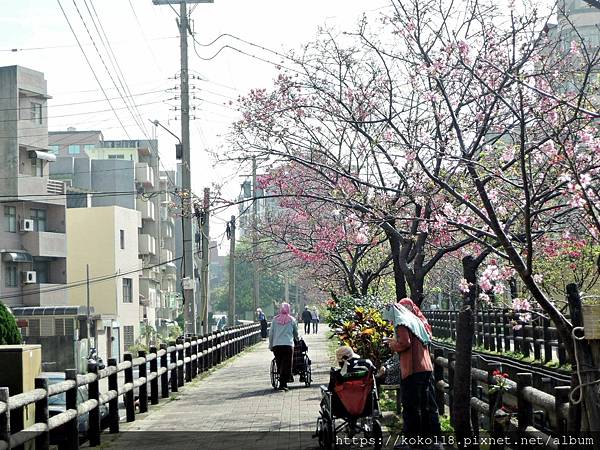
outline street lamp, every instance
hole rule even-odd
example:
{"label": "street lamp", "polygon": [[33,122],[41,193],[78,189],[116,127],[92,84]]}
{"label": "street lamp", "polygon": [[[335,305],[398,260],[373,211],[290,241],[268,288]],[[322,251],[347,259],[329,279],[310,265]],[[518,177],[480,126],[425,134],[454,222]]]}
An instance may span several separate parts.
{"label": "street lamp", "polygon": [[182,157],[182,143],[180,138],[163,125],[157,120],[153,121],[149,119],[151,123],[152,123],[156,126],[160,126],[162,128],[178,140],[178,144],[176,144],[176,159],[181,161]]}

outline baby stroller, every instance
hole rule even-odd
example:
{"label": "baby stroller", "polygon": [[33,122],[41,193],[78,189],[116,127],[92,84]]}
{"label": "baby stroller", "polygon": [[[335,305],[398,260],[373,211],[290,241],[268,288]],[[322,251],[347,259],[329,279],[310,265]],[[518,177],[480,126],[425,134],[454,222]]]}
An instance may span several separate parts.
{"label": "baby stroller", "polygon": [[336,377],[333,393],[326,386],[321,386],[322,397],[320,415],[317,421],[316,434],[320,447],[329,450],[336,448],[336,436],[340,433],[345,432],[346,437],[351,438],[362,434],[367,444],[377,450],[381,449],[383,444],[382,426],[379,420],[380,412],[377,391],[373,371],[363,371],[352,374],[348,374],[349,378]]}
{"label": "baby stroller", "polygon": [[[311,360],[308,356],[308,348],[304,340],[301,337],[299,340],[295,341],[292,365],[292,375],[299,375],[300,379],[299,381],[304,383],[307,388],[312,384]],[[279,373],[277,367],[275,358],[272,358],[270,372],[272,388],[277,389],[279,382]]]}

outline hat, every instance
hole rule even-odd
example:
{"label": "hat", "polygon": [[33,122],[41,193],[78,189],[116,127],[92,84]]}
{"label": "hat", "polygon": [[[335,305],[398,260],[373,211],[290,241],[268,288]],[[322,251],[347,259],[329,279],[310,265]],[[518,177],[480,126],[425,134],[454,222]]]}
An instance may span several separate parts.
{"label": "hat", "polygon": [[360,356],[354,352],[352,348],[348,346],[340,346],[336,351],[336,359],[338,363],[342,363],[345,359],[346,360],[353,358],[360,358]]}

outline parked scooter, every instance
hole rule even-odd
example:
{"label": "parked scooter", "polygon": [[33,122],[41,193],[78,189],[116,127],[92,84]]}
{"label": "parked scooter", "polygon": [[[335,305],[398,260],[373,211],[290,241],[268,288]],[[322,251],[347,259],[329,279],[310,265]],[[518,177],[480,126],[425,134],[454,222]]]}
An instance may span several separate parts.
{"label": "parked scooter", "polygon": [[89,352],[88,359],[88,365],[92,364],[96,364],[98,369],[100,370],[105,368],[106,367],[102,359],[98,354],[96,348],[91,347]]}

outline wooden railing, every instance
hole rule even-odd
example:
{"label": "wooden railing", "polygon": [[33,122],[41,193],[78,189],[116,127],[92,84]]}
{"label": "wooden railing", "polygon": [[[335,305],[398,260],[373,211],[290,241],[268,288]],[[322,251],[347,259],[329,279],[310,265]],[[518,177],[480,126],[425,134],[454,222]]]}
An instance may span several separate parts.
{"label": "wooden railing", "polygon": [[[491,310],[489,311],[478,311],[475,323],[474,344],[488,350],[500,353],[513,352],[521,354],[527,358],[532,357],[544,364],[554,359],[562,366],[568,361],[565,347],[556,329],[548,319],[544,318],[537,319],[528,324],[525,324],[516,329],[510,321],[511,311],[507,310]],[[456,340],[456,323],[458,311],[448,310],[431,310],[424,313],[432,326],[434,337]]]}
{"label": "wooden railing", "polygon": [[[148,412],[148,404],[155,405],[159,403],[159,398],[169,398],[171,392],[177,392],[186,382],[190,382],[199,374],[239,353],[245,348],[258,342],[260,334],[260,325],[255,323],[231,328],[204,336],[180,338],[169,345],[162,344],[159,349],[151,346],[149,354],[141,350],[135,359],[131,353],[124,354],[124,361],[119,363],[113,358],[109,359],[107,368],[99,370],[94,365],[86,375],[78,375],[74,369],[65,371],[65,381],[48,386],[48,379],[40,377],[35,379],[35,390],[10,396],[8,388],[0,386],[0,450],[15,448],[31,440],[35,440],[37,450],[48,450],[51,431],[61,427],[61,436],[66,442],[63,446],[69,450],[79,448],[78,416],[89,414],[89,428],[87,434],[90,446],[99,446],[101,433],[100,406],[108,404],[108,427],[111,433],[119,433],[119,397],[123,397],[127,422],[134,422],[136,413],[134,393],[138,388],[139,413]],[[34,423],[21,430],[10,430],[10,414],[22,414],[22,408],[35,404]],[[48,410],[48,398],[65,392],[66,402],[65,411],[50,418]],[[88,386],[88,400],[78,403],[77,395],[79,386]],[[101,393],[100,380],[108,378],[108,390]],[[119,384],[119,375],[124,372],[124,382]],[[137,366],[139,376],[134,380],[134,370]]]}
{"label": "wooden railing", "polygon": [[[503,436],[511,433],[528,438],[539,438],[551,448],[555,447],[549,436],[564,436],[567,432],[567,422],[569,411],[569,386],[555,386],[553,395],[532,387],[532,373],[517,373],[516,380],[504,379],[505,389],[489,389],[497,384],[497,379],[493,375],[493,371],[502,369],[496,364],[489,364],[484,368],[476,367],[477,359],[473,361],[470,402],[472,422],[475,435],[479,436],[480,425],[488,430],[491,436]],[[455,382],[455,352],[435,349],[433,356],[436,393],[436,401],[440,414],[444,414],[446,405],[452,411],[454,399],[453,391]]]}

